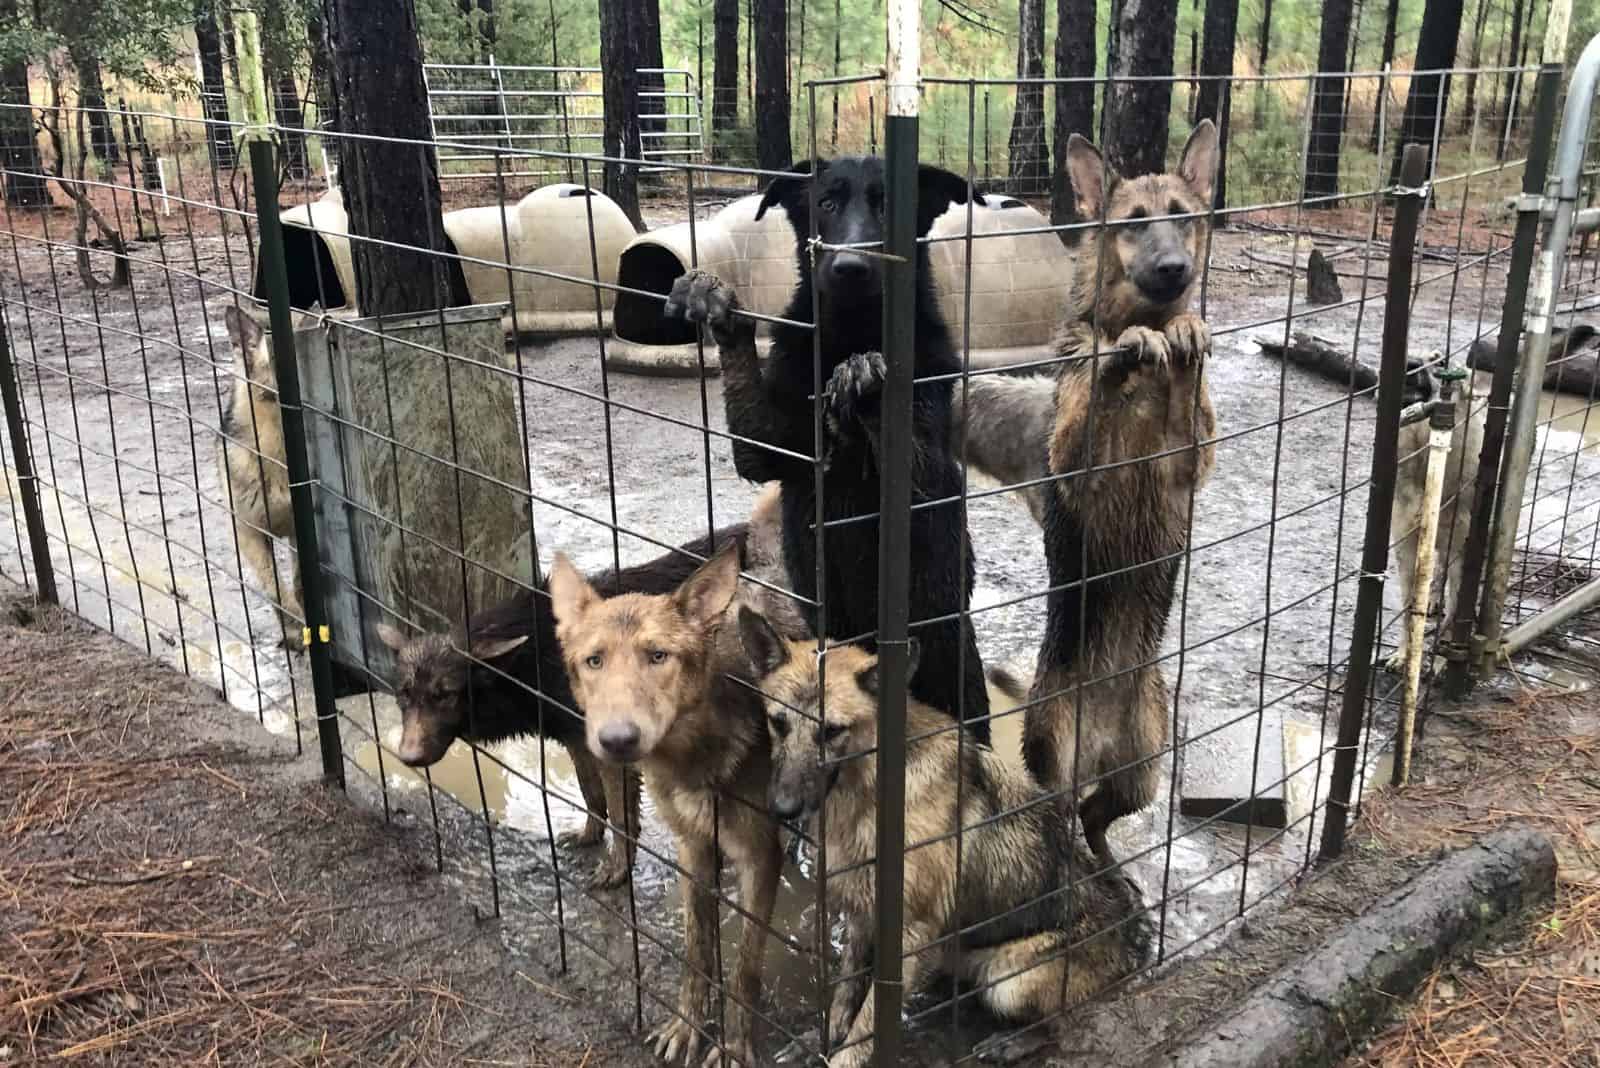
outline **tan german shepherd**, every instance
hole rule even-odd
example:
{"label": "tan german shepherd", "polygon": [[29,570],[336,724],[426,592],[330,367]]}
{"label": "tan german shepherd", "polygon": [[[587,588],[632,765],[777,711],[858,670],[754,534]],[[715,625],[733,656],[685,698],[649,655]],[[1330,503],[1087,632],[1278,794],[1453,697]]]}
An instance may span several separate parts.
{"label": "tan german shepherd", "polygon": [[279,605],[284,644],[299,649],[304,615],[298,566],[286,588],[280,579],[273,550],[273,538],[287,539],[293,548],[293,518],[270,338],[253,316],[234,305],[224,310],[224,325],[238,355],[238,364],[223,414],[218,453],[220,484],[231,503],[235,535],[241,560]]}
{"label": "tan german shepherd", "polygon": [[[957,734],[947,717],[912,697],[908,700],[905,778],[905,994],[912,997],[942,971],[979,985],[984,1004],[1000,1018],[1034,1021],[1092,996],[1142,966],[1147,956],[1151,932],[1138,889],[1118,871],[1086,877],[1094,866],[1071,827],[1067,805],[1045,792],[1020,764]],[[856,646],[829,648],[824,681],[815,641],[786,642],[762,616],[743,607],[738,614],[741,640],[764,695],[772,749],[771,806],[780,819],[808,822],[821,811],[830,889],[846,920],[845,956],[829,1012],[830,1068],[855,1068],[871,1059],[875,1009],[868,992],[875,904],[876,762],[869,754],[877,748],[878,658]],[[908,671],[914,670],[919,650],[912,638]],[[962,830],[962,860],[957,864],[957,831]],[[958,812],[957,775],[963,784]]]}
{"label": "tan german shepherd", "polygon": [[601,761],[639,765],[656,807],[675,834],[684,912],[685,960],[675,1015],[650,1036],[656,1053],[669,1061],[694,1062],[706,1032],[709,976],[716,973],[718,842],[738,874],[744,930],[720,1044],[704,1061],[707,1068],[734,1062],[754,1066],[752,1017],[759,1004],[764,953],[782,860],[778,825],[766,815],[766,792],[771,770],[765,721],[733,623],[722,623],[739,587],[739,560],[736,547],[718,552],[671,594],[601,596],[564,556],[558,554],[548,580],[562,654],[576,703],[585,716],[587,746]]}
{"label": "tan german shepherd", "polygon": [[1114,863],[1105,835],[1109,823],[1152,802],[1159,778],[1155,758],[1170,740],[1165,682],[1156,664],[1189,527],[1191,497],[1214,467],[1215,418],[1202,370],[1211,343],[1207,324],[1187,311],[1206,243],[1205,219],[1160,217],[1208,211],[1216,156],[1216,131],[1205,121],[1191,134],[1176,173],[1130,179],[1109,172],[1099,152],[1079,136],[1068,147],[1068,164],[1082,218],[1106,217],[1111,224],[1081,242],[1075,318],[1064,325],[1057,346],[1064,363],[1056,376],[972,378],[966,400],[967,426],[952,429],[968,465],[1008,485],[1037,481],[1026,493],[1030,510],[1042,526],[1050,579],[1047,628],[1025,716],[1024,753],[1029,768],[1044,784],[1084,799],[1079,810],[1088,843],[1104,864]]}

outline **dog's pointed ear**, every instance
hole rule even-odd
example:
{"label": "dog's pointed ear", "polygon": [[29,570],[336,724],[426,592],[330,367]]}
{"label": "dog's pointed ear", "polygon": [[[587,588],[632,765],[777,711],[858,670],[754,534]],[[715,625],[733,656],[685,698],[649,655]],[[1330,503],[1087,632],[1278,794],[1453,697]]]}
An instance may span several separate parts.
{"label": "dog's pointed ear", "polygon": [[764,191],[754,216],[755,220],[761,220],[770,207],[782,204],[792,219],[796,216],[797,210],[807,205],[808,179],[814,173],[820,175],[825,166],[811,160],[805,160],[793,165],[786,174],[772,179]]}
{"label": "dog's pointed ear", "polygon": [[722,618],[737,592],[740,571],[737,542],[730,542],[697,569],[679,588],[675,595],[679,609],[689,621],[703,627],[711,626]]}
{"label": "dog's pointed ear", "polygon": [[[864,692],[876,698],[880,691],[880,669],[881,657],[874,657],[870,664],[858,670],[856,677],[857,683]],[[921,646],[918,639],[912,637],[907,639],[907,653],[906,676],[908,680],[913,677],[920,661]]]}
{"label": "dog's pointed ear", "polygon": [[557,552],[547,582],[554,615],[558,624],[571,622],[599,600],[599,595],[565,555]]}
{"label": "dog's pointed ear", "polygon": [[[918,236],[925,236],[937,218],[945,212],[951,204],[968,202],[968,180],[947,170],[921,163],[918,174]],[[971,200],[980,205],[985,203],[985,197],[974,188]]]}
{"label": "dog's pointed ear", "polygon": [[525,634],[495,639],[479,639],[472,642],[469,648],[470,653],[475,659],[485,662],[490,662],[506,655],[523,645],[527,641],[529,636]]}
{"label": "dog's pointed ear", "polygon": [[757,678],[766,678],[789,660],[789,654],[787,645],[770,622],[762,615],[746,605],[741,605],[738,616],[741,645]]}
{"label": "dog's pointed ear", "polygon": [[1066,169],[1073,188],[1078,219],[1085,221],[1099,219],[1108,185],[1116,181],[1116,171],[1110,170],[1100,151],[1081,134],[1073,133],[1069,139],[1066,154]]}
{"label": "dog's pointed ear", "polygon": [[396,628],[386,623],[379,623],[375,629],[378,637],[389,649],[398,652],[403,650],[407,644],[407,640],[404,634]]}
{"label": "dog's pointed ear", "polygon": [[1210,204],[1215,186],[1215,172],[1218,160],[1218,134],[1215,124],[1209,118],[1201,121],[1190,134],[1180,157],[1178,173],[1204,203]]}
{"label": "dog's pointed ear", "polygon": [[251,357],[264,338],[264,331],[256,319],[237,305],[231,305],[224,309],[223,316],[226,330],[231,341],[239,351],[247,357]]}

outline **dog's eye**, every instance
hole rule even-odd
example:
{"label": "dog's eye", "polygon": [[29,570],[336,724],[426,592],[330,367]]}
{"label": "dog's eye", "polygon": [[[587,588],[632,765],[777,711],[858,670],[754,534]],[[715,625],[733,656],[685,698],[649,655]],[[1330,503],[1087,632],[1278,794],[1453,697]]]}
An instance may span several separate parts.
{"label": "dog's eye", "polygon": [[656,649],[649,652],[649,660],[652,665],[659,665],[667,661],[669,654],[663,650]]}
{"label": "dog's eye", "polygon": [[843,725],[833,724],[826,724],[823,728],[822,735],[824,742],[832,743],[847,732],[847,727]]}
{"label": "dog's eye", "polygon": [[600,654],[596,653],[588,656],[584,662],[587,667],[592,670],[597,670],[603,665],[603,658]]}
{"label": "dog's eye", "polygon": [[774,734],[781,738],[787,737],[790,729],[789,722],[786,716],[778,715],[774,715],[769,717],[770,726]]}
{"label": "dog's eye", "polygon": [[817,202],[817,206],[818,210],[824,213],[829,214],[833,213],[836,207],[836,203],[832,197],[827,196],[820,198]]}

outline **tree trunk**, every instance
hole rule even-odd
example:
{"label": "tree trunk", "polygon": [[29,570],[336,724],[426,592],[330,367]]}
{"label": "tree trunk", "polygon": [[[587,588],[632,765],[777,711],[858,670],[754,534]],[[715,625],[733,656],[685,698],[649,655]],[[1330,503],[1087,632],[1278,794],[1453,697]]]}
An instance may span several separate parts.
{"label": "tree trunk", "polygon": [[283,149],[282,161],[290,177],[303,180],[308,174],[307,146],[303,132],[304,118],[294,71],[297,50],[290,38],[282,0],[263,0],[260,8],[263,63],[266,81],[271,90],[275,122],[285,130],[280,136]]}
{"label": "tree trunk", "polygon": [[[15,59],[0,66],[0,164],[6,171],[4,194],[6,203],[14,207],[29,208],[47,206],[50,202],[34,123],[28,79],[28,66],[25,59]],[[17,15],[15,0],[0,0],[0,21],[14,23]]]}
{"label": "tree trunk", "polygon": [[[1048,185],[1049,153],[1045,130],[1044,85],[1036,83],[1017,85],[1016,102],[1008,143],[1010,187],[1017,192],[1036,192]],[[1040,79],[1045,78],[1044,55],[1044,0],[1020,0],[1016,74],[1019,78]]]}
{"label": "tree trunk", "polygon": [[[664,75],[658,72],[664,65],[661,35],[661,20],[659,0],[637,0],[642,18],[638,43],[640,67],[654,69],[657,73],[639,73],[640,92],[660,94],[665,91]],[[649,95],[640,100],[640,114],[667,114],[666,98],[661,95]],[[641,119],[641,134],[659,134],[666,129],[666,121],[658,119]],[[657,142],[647,146],[654,149],[664,147]]]}
{"label": "tree trunk", "polygon": [[120,162],[120,153],[108,111],[99,58],[93,54],[76,53],[71,56],[78,76],[79,106],[87,112],[91,147],[96,157],[108,165]]}
{"label": "tree trunk", "polygon": [[[1497,158],[1500,163],[1505,160],[1509,146],[1509,135],[1508,124],[1515,108],[1520,100],[1522,81],[1518,75],[1508,75],[1508,84],[1505,103],[1497,121],[1502,133],[1498,148]],[[1524,0],[1516,0],[1512,15],[1510,48],[1508,54],[1512,63],[1520,66],[1525,32],[1524,18],[1531,22],[1531,5],[1526,4]]]}
{"label": "tree trunk", "polygon": [[494,0],[477,0],[476,6],[479,13],[478,34],[480,63],[487,66],[496,49],[498,40],[498,29],[495,11]]}
{"label": "tree trunk", "polygon": [[763,169],[780,170],[788,168],[793,162],[790,134],[790,103],[785,82],[787,48],[786,0],[757,0],[755,7],[755,65],[757,165]]}
{"label": "tree trunk", "polygon": [[[1398,10],[1399,0],[1387,0],[1384,31],[1379,69],[1384,70],[1392,64],[1395,54]],[[1383,98],[1387,94],[1389,87],[1387,82],[1380,84],[1379,97],[1375,106],[1371,133],[1369,139],[1369,151],[1376,153],[1379,147],[1384,111],[1386,102]]]}
{"label": "tree trunk", "polygon": [[[635,160],[641,159],[641,129],[639,119],[639,97],[637,31],[644,19],[639,0],[600,0],[600,16],[604,155]],[[604,167],[603,192],[617,202],[637,230],[643,229],[638,197],[638,166],[630,164],[606,163]]]}
{"label": "tree trunk", "polygon": [[1105,147],[1109,165],[1126,177],[1165,171],[1172,84],[1166,80],[1122,80],[1146,75],[1169,76],[1173,71],[1177,0],[1120,0],[1115,27],[1117,38],[1104,104]]}
{"label": "tree trunk", "polygon": [[713,60],[712,127],[714,138],[721,141],[734,133],[738,125],[739,33],[739,0],[713,0]]}
{"label": "tree trunk", "polygon": [[[1348,60],[1345,67],[1346,71],[1353,72],[1357,70],[1357,55],[1361,34],[1361,24],[1365,0],[1355,0],[1350,36]],[[1341,110],[1341,129],[1347,129],[1350,124],[1350,110],[1354,87],[1354,79],[1345,79],[1343,88]]]}
{"label": "tree trunk", "polygon": [[1476,69],[1481,65],[1483,32],[1488,11],[1488,0],[1478,0],[1471,42],[1469,64],[1470,71],[1466,77],[1464,112],[1460,118],[1462,131],[1470,130],[1476,116],[1479,78]]}
{"label": "tree trunk", "polygon": [[1230,80],[1233,74],[1234,49],[1237,32],[1238,0],[1207,0],[1204,15],[1204,41],[1201,65],[1202,77],[1196,111],[1196,121],[1209,118],[1216,124],[1218,131],[1218,159],[1213,201],[1218,209],[1225,207],[1226,141],[1231,125],[1224,110],[1231,105]]}
{"label": "tree trunk", "polygon": [[[1256,72],[1258,76],[1264,76],[1267,72],[1271,34],[1272,0],[1263,0],[1262,15],[1258,30],[1258,50]],[[1269,90],[1267,83],[1258,83],[1255,92],[1254,125],[1258,130],[1265,124],[1265,106],[1266,94]]]}
{"label": "tree trunk", "polygon": [[231,128],[226,125],[229,118],[221,40],[211,3],[207,0],[200,0],[195,9],[195,31],[201,71],[201,93],[203,114],[207,122],[207,144],[213,168],[219,170],[235,167],[236,160]]}
{"label": "tree trunk", "polygon": [[[1428,173],[1431,173],[1433,143],[1437,117],[1442,116],[1448,105],[1449,73],[1413,76],[1410,83],[1400,137],[1396,139],[1390,177],[1391,182],[1398,181],[1404,148],[1409,142],[1424,145],[1429,153]],[[1419,37],[1415,70],[1447,71],[1454,66],[1463,11],[1463,0],[1426,0]]]}
{"label": "tree trunk", "polygon": [[[315,104],[318,124],[330,129],[337,128],[337,102],[334,90],[334,74],[331,52],[320,4],[308,5],[306,17],[306,28],[310,57],[311,75],[309,93]],[[336,155],[336,147],[324,145],[330,157]]]}
{"label": "tree trunk", "polygon": [[[1071,134],[1076,133],[1093,140],[1094,82],[1071,83],[1057,82],[1053,134],[1055,151],[1051,185],[1051,219],[1054,226],[1076,221],[1075,200],[1066,169],[1066,149]],[[1094,76],[1096,63],[1095,0],[1057,0],[1057,28],[1054,57],[1054,75],[1057,79]]]}
{"label": "tree trunk", "polygon": [[329,0],[325,9],[334,62],[341,133],[416,140],[422,145],[352,137],[342,147],[341,185],[352,238],[351,248],[362,314],[377,315],[415,312],[444,306],[452,296],[450,262],[438,255],[446,249],[436,157],[432,148],[415,13],[411,0]]}
{"label": "tree trunk", "polygon": [[[1339,189],[1339,171],[1343,118],[1343,78],[1327,76],[1344,73],[1352,10],[1350,0],[1328,0],[1323,4],[1318,63],[1320,76],[1316,78],[1312,104],[1311,127],[1304,180],[1304,197],[1310,201],[1336,196]],[[1331,203],[1324,200],[1307,206],[1332,207]]]}

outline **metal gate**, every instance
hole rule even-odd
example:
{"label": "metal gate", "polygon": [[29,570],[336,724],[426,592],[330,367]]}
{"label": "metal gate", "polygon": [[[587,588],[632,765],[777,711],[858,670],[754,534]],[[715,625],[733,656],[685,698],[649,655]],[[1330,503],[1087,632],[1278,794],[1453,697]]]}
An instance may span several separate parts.
{"label": "metal gate", "polygon": [[[603,98],[600,67],[506,66],[493,62],[484,65],[428,64],[424,66],[432,138],[436,142],[441,180],[495,176],[495,158],[501,157],[504,177],[571,180],[569,163],[542,153],[603,155]],[[700,161],[704,148],[699,89],[690,71],[673,68],[641,68],[639,93],[643,174],[659,171],[664,165]]]}

